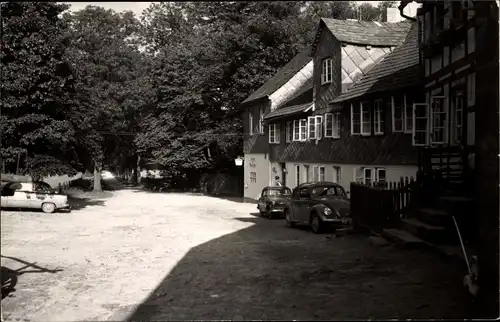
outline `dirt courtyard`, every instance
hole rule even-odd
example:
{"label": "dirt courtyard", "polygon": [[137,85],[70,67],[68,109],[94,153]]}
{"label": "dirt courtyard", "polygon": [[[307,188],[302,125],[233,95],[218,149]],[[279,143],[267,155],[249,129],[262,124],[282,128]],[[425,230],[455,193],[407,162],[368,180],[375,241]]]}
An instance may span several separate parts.
{"label": "dirt courtyard", "polygon": [[3,317],[8,321],[146,320],[247,319],[285,319],[308,320],[405,318],[467,318],[467,299],[461,285],[464,268],[446,262],[438,256],[421,251],[400,250],[392,246],[378,247],[369,244],[365,236],[351,235],[336,238],[331,234],[315,235],[307,229],[286,228],[283,221],[256,217],[256,205],[203,196],[168,193],[153,193],[129,189],[110,192],[109,197],[83,205],[69,213],[44,214],[40,212],[1,211],[1,271],[12,274],[17,281],[8,297],[2,299]]}

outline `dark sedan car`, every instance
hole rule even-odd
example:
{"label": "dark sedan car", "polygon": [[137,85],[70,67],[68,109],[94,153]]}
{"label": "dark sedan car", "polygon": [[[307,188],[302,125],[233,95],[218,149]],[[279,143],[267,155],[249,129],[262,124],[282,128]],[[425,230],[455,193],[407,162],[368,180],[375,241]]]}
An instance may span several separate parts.
{"label": "dark sedan car", "polygon": [[287,226],[291,227],[298,223],[310,225],[314,233],[320,233],[326,226],[337,227],[347,226],[351,224],[350,211],[350,202],[342,186],[332,182],[315,182],[313,183],[305,183],[298,186],[293,190],[291,200],[285,208],[284,213]]}
{"label": "dark sedan car", "polygon": [[285,207],[290,199],[292,192],[288,187],[280,186],[268,186],[263,189],[260,198],[259,198],[257,207],[261,215],[265,216],[270,218],[276,216],[283,216],[283,211]]}

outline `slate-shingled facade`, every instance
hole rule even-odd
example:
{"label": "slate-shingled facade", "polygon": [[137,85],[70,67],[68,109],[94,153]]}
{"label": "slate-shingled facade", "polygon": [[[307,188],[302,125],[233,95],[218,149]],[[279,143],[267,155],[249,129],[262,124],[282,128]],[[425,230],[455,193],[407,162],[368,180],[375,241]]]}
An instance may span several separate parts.
{"label": "slate-shingled facade", "polygon": [[[351,181],[398,180],[402,176],[416,175],[417,157],[411,143],[411,135],[405,133],[403,119],[395,122],[402,127],[393,132],[392,95],[399,97],[406,91],[418,100],[420,91],[417,80],[409,70],[418,70],[418,49],[415,38],[415,31],[410,32],[411,23],[388,23],[347,21],[321,18],[310,53],[313,64],[313,74],[286,102],[264,116],[266,133],[269,169],[268,184],[273,184],[276,176],[284,184],[292,188],[302,182],[323,180],[338,182],[348,189]],[[360,135],[351,133],[352,126],[350,102],[371,100],[383,98],[382,118],[384,122],[383,134]],[[398,84],[390,83],[394,77],[399,78]],[[279,127],[279,140],[273,138]],[[397,105],[396,110],[400,107],[402,117],[404,106]],[[370,122],[372,130],[375,126],[372,116]],[[370,90],[378,85],[379,90]],[[371,103],[371,116],[374,107]],[[245,181],[252,179],[246,176]]]}

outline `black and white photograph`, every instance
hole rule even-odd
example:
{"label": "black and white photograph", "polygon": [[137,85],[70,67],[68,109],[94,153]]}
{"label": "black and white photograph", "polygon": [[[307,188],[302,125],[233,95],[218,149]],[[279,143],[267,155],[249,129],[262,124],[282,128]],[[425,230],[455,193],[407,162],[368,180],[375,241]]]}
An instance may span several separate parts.
{"label": "black and white photograph", "polygon": [[426,320],[492,320],[500,317],[499,220],[500,215],[499,0],[402,0],[398,1],[264,1],[70,2],[16,1],[0,2],[1,33],[0,104],[0,253],[2,289],[1,321],[275,321]]}

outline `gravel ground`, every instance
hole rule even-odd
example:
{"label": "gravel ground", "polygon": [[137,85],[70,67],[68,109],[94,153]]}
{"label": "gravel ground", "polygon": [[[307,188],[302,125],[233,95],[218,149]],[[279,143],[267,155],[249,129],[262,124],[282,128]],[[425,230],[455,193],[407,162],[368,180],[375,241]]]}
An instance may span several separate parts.
{"label": "gravel ground", "polygon": [[183,194],[164,194],[122,189],[105,194],[103,199],[79,204],[71,213],[44,214],[39,212],[1,211],[2,271],[20,269],[14,291],[2,301],[4,320],[68,321],[97,320],[267,319],[313,319],[422,318],[465,318],[467,314],[467,301],[461,286],[463,268],[453,266],[433,254],[400,250],[390,246],[380,248],[369,244],[366,237],[353,235],[334,238],[332,234],[315,235],[306,229],[288,229],[282,220],[270,220],[254,216],[256,205],[239,203],[216,198]]}

